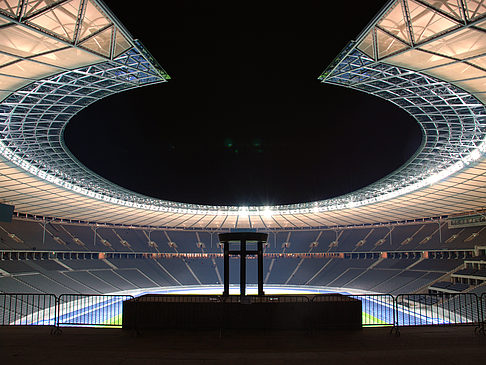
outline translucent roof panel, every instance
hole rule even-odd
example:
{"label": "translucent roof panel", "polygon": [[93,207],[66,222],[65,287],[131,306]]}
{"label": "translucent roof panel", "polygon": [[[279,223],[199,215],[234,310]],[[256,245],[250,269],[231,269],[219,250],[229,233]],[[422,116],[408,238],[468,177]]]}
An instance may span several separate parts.
{"label": "translucent roof panel", "polygon": [[1,54],[0,52],[0,67],[4,65],[12,62],[15,61],[19,60],[20,58],[13,56],[5,54]]}
{"label": "translucent roof panel", "polygon": [[452,82],[456,83],[458,81],[468,79],[481,77],[485,76],[484,70],[478,68],[468,64],[460,62],[454,63],[438,67],[432,69],[425,72],[431,75],[440,78],[448,78]]}
{"label": "translucent roof panel", "polygon": [[404,43],[398,39],[392,36],[377,28],[376,33],[378,49],[378,58],[382,58],[401,50],[408,48],[407,44]]}
{"label": "translucent roof panel", "polygon": [[[46,34],[24,27],[20,25],[13,24],[0,29],[0,69],[0,73],[4,75],[0,81],[0,88],[4,91],[14,91],[19,88],[24,86],[34,80],[43,78],[50,75],[56,74],[65,70],[103,61],[101,57],[78,48],[70,47],[65,43]],[[30,58],[30,60],[21,60],[26,57]]]}
{"label": "translucent roof panel", "polygon": [[458,0],[422,0],[422,2],[426,3],[432,8],[436,9],[454,18],[458,21],[462,21],[464,20],[462,8],[459,5]]}
{"label": "translucent roof panel", "polygon": [[7,20],[8,19],[2,18],[0,16],[0,26],[5,25],[11,23],[11,21]]}
{"label": "translucent roof panel", "polygon": [[20,6],[21,0],[0,0],[0,11],[13,17],[18,16],[20,10]]}
{"label": "translucent roof panel", "polygon": [[92,1],[88,0],[85,11],[84,17],[81,24],[81,31],[79,37],[80,40],[83,40],[96,33],[107,26],[111,25],[111,21],[103,11]]}
{"label": "translucent roof panel", "polygon": [[30,78],[34,79],[41,78],[54,74],[59,73],[60,69],[56,67],[50,66],[27,60],[22,60],[17,62],[4,66],[0,68],[1,72],[5,73],[9,75],[14,76],[21,78]]}
{"label": "translucent roof panel", "polygon": [[30,83],[31,81],[32,80],[21,78],[4,75],[0,75],[0,91],[2,91],[3,95],[9,95],[9,93]]}
{"label": "translucent roof panel", "polygon": [[4,100],[5,98],[9,96],[11,92],[3,90],[2,85],[2,76],[0,76],[0,102]]}
{"label": "translucent roof panel", "polygon": [[97,33],[81,42],[79,45],[84,48],[88,49],[92,51],[100,54],[106,57],[109,57],[111,47],[113,31],[113,27],[109,27],[100,32]]}
{"label": "translucent roof panel", "polygon": [[486,54],[485,56],[477,57],[470,59],[467,61],[470,65],[471,64],[475,65],[483,69],[486,69]]}
{"label": "translucent roof panel", "polygon": [[456,84],[464,89],[469,91],[474,94],[474,95],[484,103],[486,104],[486,77],[481,77],[483,78],[476,78],[467,80],[457,81]]}
{"label": "translucent roof panel", "polygon": [[114,57],[118,56],[129,48],[130,48],[130,44],[124,35],[117,29],[116,28],[115,35],[115,42]]}
{"label": "translucent roof panel", "polygon": [[485,14],[486,14],[486,4],[484,0],[465,0],[466,12],[468,19],[473,20],[474,20],[481,17]]}
{"label": "translucent roof panel", "polygon": [[13,55],[24,57],[28,57],[55,50],[66,47],[64,43],[48,36],[20,26],[21,25],[13,25],[0,29],[0,51]]}
{"label": "translucent roof panel", "polygon": [[410,34],[408,25],[405,18],[403,16],[402,2],[398,2],[393,5],[385,16],[378,22],[377,26],[384,29],[390,33],[404,42],[410,43]]}
{"label": "translucent roof panel", "polygon": [[374,58],[374,49],[373,30],[370,30],[367,35],[363,38],[363,40],[358,46],[358,47],[361,51],[367,55],[372,58]]}
{"label": "translucent roof panel", "polygon": [[[421,70],[432,76],[447,80],[468,91],[479,99],[484,101],[486,90],[482,89],[483,85],[482,79],[486,65],[486,39],[484,29],[486,22],[478,15],[474,15],[476,21],[472,27],[456,22],[460,14],[466,14],[470,9],[464,6],[459,2],[446,0],[440,1],[425,1],[406,0],[407,7],[402,7],[404,19],[409,17],[411,22],[413,48],[398,49],[388,54],[382,52],[380,59],[387,63],[413,70]],[[358,44],[358,49],[363,48],[359,45],[369,42],[367,34],[373,31],[380,32],[380,27],[384,27],[391,14],[395,13],[395,17],[399,20],[399,14],[396,10],[402,2],[392,2],[382,18],[377,20],[376,25],[361,36],[361,40]],[[476,2],[472,4],[477,14],[481,11],[482,5]]]}
{"label": "translucent roof panel", "polygon": [[71,48],[66,48],[46,54],[38,56],[33,57],[32,59],[52,65],[67,68],[76,68],[87,65],[97,63],[103,61],[103,58],[86,51],[82,49],[69,47]]}
{"label": "translucent roof panel", "polygon": [[486,30],[486,20],[478,22],[475,23],[475,27],[477,27],[483,30]]}
{"label": "translucent roof panel", "polygon": [[78,16],[80,10],[81,0],[70,0],[54,7],[49,7],[38,15],[28,18],[28,23],[33,25],[33,26],[41,28],[58,36],[69,41],[73,41],[74,39]]}
{"label": "translucent roof panel", "polygon": [[62,2],[64,2],[64,0],[25,0],[25,11],[24,16],[27,17],[33,16],[35,14],[39,13],[48,8],[50,8]]}
{"label": "translucent roof panel", "polygon": [[408,0],[409,15],[411,20],[414,40],[417,44],[432,37],[441,32],[457,27],[458,23],[443,15],[419,3],[412,0]]}
{"label": "translucent roof panel", "polygon": [[426,52],[422,51],[418,49],[409,49],[404,52],[398,54],[387,58],[387,62],[399,66],[405,67],[412,68],[416,70],[422,70],[438,66],[444,64],[454,62],[454,60],[449,58]]}
{"label": "translucent roof panel", "polygon": [[420,47],[422,49],[450,57],[461,59],[465,59],[484,54],[486,51],[486,37],[484,36],[484,32],[474,29],[466,28],[461,30],[437,39]]}

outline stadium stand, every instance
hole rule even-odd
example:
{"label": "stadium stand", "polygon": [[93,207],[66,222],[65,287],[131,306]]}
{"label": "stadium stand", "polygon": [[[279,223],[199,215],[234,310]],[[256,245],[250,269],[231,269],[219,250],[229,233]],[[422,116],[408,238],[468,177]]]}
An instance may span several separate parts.
{"label": "stadium stand", "polygon": [[[1,222],[0,227],[0,246],[4,249],[54,249],[105,251],[111,247],[112,251],[155,252],[169,252],[167,247],[184,252],[199,252],[198,242],[204,243],[207,250],[217,251],[217,238],[207,232],[149,230],[134,228],[109,227],[51,222],[44,225],[41,221],[15,219],[10,223]],[[439,236],[437,223],[427,223],[419,225],[402,225],[361,229],[355,228],[336,230],[278,232],[270,235],[267,252],[280,252],[285,247],[287,252],[308,252],[311,248],[313,252],[351,252],[432,250],[447,249],[467,249],[481,244],[484,233],[478,233],[477,227],[458,229],[451,229],[443,224]],[[150,240],[157,246],[149,245]]]}
{"label": "stadium stand", "polygon": [[[183,285],[222,285],[222,252],[214,232],[173,230],[147,230],[143,228],[114,227],[77,223],[15,218],[11,223],[0,223],[0,276],[1,280],[0,291],[21,291],[32,290],[45,293],[112,293],[126,290]],[[483,232],[477,227],[450,229],[446,223],[430,222],[426,223],[333,230],[323,230],[271,232],[264,250],[264,278],[266,284],[323,286],[395,294],[428,290],[432,292],[468,292],[486,281],[486,265],[478,254]],[[230,282],[239,283],[239,260],[231,260]],[[256,283],[256,261],[248,258],[248,283]]]}

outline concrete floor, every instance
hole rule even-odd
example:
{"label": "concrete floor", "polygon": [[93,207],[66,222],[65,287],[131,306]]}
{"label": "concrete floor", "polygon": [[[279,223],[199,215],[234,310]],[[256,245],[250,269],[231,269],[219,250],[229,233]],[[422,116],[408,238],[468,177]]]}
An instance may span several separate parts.
{"label": "concrete floor", "polygon": [[118,329],[64,328],[61,336],[49,335],[50,328],[26,328],[0,327],[0,364],[50,364],[76,365],[111,364],[185,364],[351,364],[355,365],[368,364],[419,365],[486,364],[486,336],[474,334],[474,327],[403,328],[399,337],[390,334],[389,328],[370,328],[357,331],[325,331],[313,334],[300,332],[226,332],[220,337],[218,332],[164,332],[146,331],[139,335]]}

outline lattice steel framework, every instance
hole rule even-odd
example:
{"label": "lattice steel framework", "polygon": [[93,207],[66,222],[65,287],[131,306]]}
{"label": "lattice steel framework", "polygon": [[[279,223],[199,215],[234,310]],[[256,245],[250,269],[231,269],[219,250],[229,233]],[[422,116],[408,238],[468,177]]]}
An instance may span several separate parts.
{"label": "lattice steel framework", "polygon": [[34,82],[14,93],[0,104],[0,122],[1,134],[0,153],[4,156],[38,176],[43,177],[69,189],[83,191],[88,195],[99,196],[103,195],[131,200],[131,196],[136,194],[121,188],[95,174],[76,160],[65,146],[63,140],[63,130],[70,118],[93,102],[118,92],[152,83],[161,82],[161,77],[136,49],[132,49],[113,60],[67,72]]}
{"label": "lattice steel framework", "polygon": [[347,46],[319,78],[322,82],[344,86],[366,92],[394,103],[414,117],[422,128],[423,138],[421,147],[405,165],[385,178],[365,188],[340,198],[346,206],[360,205],[364,202],[380,201],[430,185],[480,159],[485,152],[486,124],[485,91],[486,23],[484,19],[486,8],[484,1],[474,0],[396,0],[390,1],[358,38]]}
{"label": "lattice steel framework", "polygon": [[[97,100],[128,89],[166,81],[169,77],[138,40],[133,39],[102,3],[92,0],[46,1],[12,0],[0,2],[0,36],[4,35],[9,40],[0,45],[0,62],[5,59],[6,63],[1,64],[0,70],[7,77],[12,76],[11,68],[17,65],[20,69],[31,68],[26,72],[16,76],[17,80],[11,82],[13,89],[20,84],[28,84],[9,94],[0,105],[0,154],[17,165],[42,178],[79,193],[117,203],[121,199],[130,203],[137,194],[117,186],[94,173],[81,164],[69,151],[63,141],[64,127],[75,114]],[[36,69],[46,67],[53,76],[38,75]],[[47,50],[37,51],[41,42],[45,42],[49,45]],[[26,52],[23,37],[32,43]],[[80,57],[87,65],[78,69]]]}
{"label": "lattice steel framework", "polygon": [[363,189],[342,197],[343,204],[347,204],[355,199],[380,199],[382,195],[407,192],[417,188],[429,185],[437,180],[443,174],[450,175],[479,158],[484,151],[484,140],[486,136],[486,109],[482,103],[469,93],[451,84],[417,72],[375,61],[350,44],[351,51],[345,50],[345,54],[331,70],[325,72],[321,78],[325,83],[336,84],[363,91],[390,101],[402,108],[416,119],[421,127],[423,134],[422,145],[412,158],[398,170],[381,180]]}

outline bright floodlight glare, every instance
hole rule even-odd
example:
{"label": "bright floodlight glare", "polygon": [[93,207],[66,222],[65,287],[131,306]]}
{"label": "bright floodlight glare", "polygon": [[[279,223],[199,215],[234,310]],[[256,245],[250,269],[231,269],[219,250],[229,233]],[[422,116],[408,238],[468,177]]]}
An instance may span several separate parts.
{"label": "bright floodlight glare", "polygon": [[273,213],[273,212],[269,206],[265,206],[263,210],[263,215],[265,218],[269,218],[272,217]]}

